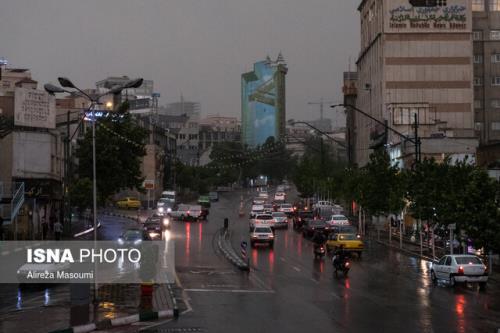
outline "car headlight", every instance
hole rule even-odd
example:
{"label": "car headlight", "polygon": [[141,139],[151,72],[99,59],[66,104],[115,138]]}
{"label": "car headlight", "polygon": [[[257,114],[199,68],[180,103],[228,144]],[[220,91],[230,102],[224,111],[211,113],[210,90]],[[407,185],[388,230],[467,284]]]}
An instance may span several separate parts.
{"label": "car headlight", "polygon": [[171,221],[167,218],[163,219],[163,225],[165,226],[169,226],[170,222]]}
{"label": "car headlight", "polygon": [[173,211],[172,210],[171,208],[167,208],[167,212],[169,213]]}
{"label": "car headlight", "polygon": [[158,210],[161,214],[162,213],[164,212],[164,208],[163,207],[159,207]]}
{"label": "car headlight", "polygon": [[137,245],[142,243],[142,239],[138,239],[134,241],[134,245]]}
{"label": "car headlight", "polygon": [[121,238],[119,238],[118,241],[119,244],[122,245],[124,244],[124,240]]}

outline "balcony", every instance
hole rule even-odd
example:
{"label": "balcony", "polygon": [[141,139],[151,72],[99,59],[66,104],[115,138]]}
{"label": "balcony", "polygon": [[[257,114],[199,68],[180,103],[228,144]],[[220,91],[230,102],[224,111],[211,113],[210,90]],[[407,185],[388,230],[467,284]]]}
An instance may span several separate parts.
{"label": "balcony", "polygon": [[4,220],[4,224],[10,224],[14,220],[18,213],[24,202],[25,196],[25,189],[24,182],[0,182],[0,215]]}

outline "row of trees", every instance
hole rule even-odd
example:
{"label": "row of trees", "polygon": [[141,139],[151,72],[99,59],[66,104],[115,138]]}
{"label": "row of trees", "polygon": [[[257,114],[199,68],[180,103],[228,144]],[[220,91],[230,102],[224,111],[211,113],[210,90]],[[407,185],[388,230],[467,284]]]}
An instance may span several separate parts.
{"label": "row of trees", "polygon": [[401,170],[391,164],[388,154],[384,151],[377,151],[370,156],[370,160],[363,168],[348,168],[336,161],[329,161],[326,171],[318,168],[320,156],[311,149],[300,161],[293,180],[304,197],[313,195],[311,184],[322,184],[334,198],[342,201],[348,208],[353,200],[362,207],[367,216],[384,216],[401,213],[404,209],[416,219],[422,220],[432,228],[438,225],[445,226],[456,223],[458,232],[462,231],[472,240],[477,248],[483,247],[487,250],[500,251],[500,214],[499,209],[500,187],[497,181],[489,177],[484,170],[466,161],[452,163],[451,159],[439,163],[432,159],[425,159],[413,170]]}

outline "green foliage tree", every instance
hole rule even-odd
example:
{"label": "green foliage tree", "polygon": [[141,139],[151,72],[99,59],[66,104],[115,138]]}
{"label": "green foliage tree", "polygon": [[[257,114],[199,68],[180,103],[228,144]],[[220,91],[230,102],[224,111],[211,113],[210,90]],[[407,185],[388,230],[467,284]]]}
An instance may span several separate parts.
{"label": "green foliage tree", "polygon": [[[148,135],[148,131],[139,126],[128,112],[128,103],[122,103],[117,113],[106,118],[98,120],[96,126],[96,159],[98,199],[101,205],[114,194],[125,189],[141,189],[143,180],[141,170],[142,158],[146,155],[145,144]],[[87,131],[84,137],[80,139],[76,154],[79,161],[78,172],[80,179],[86,178],[93,179],[92,156],[92,131]]]}
{"label": "green foliage tree", "polygon": [[69,189],[71,200],[74,206],[78,207],[79,213],[83,212],[86,208],[91,208],[93,204],[92,198],[93,190],[93,184],[91,179],[87,178],[81,178],[76,180],[73,184],[71,184]]}

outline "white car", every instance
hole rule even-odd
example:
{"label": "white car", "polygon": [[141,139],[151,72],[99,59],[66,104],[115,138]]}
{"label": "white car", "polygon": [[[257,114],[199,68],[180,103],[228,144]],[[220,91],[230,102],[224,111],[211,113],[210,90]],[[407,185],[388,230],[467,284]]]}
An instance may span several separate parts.
{"label": "white car", "polygon": [[274,247],[274,238],[275,238],[273,230],[268,226],[263,226],[259,225],[251,229],[250,234],[250,238],[251,248],[255,247],[256,244],[261,243],[267,243],[271,249]]}
{"label": "white car", "polygon": [[286,214],[292,214],[294,212],[293,207],[291,204],[281,204],[279,209],[277,210],[280,212],[282,212]]}
{"label": "white car", "polygon": [[329,201],[319,201],[312,207],[317,209],[328,208],[333,208],[334,205]]}
{"label": "white car", "polygon": [[257,197],[259,198],[254,198],[253,201],[253,205],[264,205],[266,201],[264,198],[263,198]]}
{"label": "white car", "polygon": [[274,228],[276,221],[271,214],[264,213],[266,214],[259,214],[255,216],[255,218],[250,220],[250,228],[256,227],[257,226],[266,226]]}
{"label": "white car", "polygon": [[270,197],[269,196],[268,192],[262,191],[259,194],[259,198],[261,198],[266,200]]}
{"label": "white car", "polygon": [[332,215],[326,222],[328,225],[333,226],[343,226],[350,225],[350,223],[347,217],[343,215],[339,214],[337,215]]}
{"label": "white car", "polygon": [[255,216],[259,214],[263,214],[264,212],[264,205],[260,204],[256,205],[253,205],[251,209],[250,216],[251,219],[255,218]]}
{"label": "white car", "polygon": [[288,228],[288,217],[285,213],[281,212],[274,212],[273,211],[272,216],[275,221],[274,227],[277,228]]}
{"label": "white car", "polygon": [[200,205],[192,205],[180,204],[176,210],[172,210],[169,214],[172,218],[179,219],[177,220],[184,221],[189,220],[196,221],[200,218],[202,210]]}
{"label": "white car", "polygon": [[285,193],[281,192],[276,192],[275,196],[274,197],[274,201],[280,201],[282,202],[286,200],[286,196]]}
{"label": "white car", "polygon": [[265,204],[263,205],[264,209],[264,212],[267,213],[272,214],[270,213],[274,212],[274,206],[271,204]]}
{"label": "white car", "polygon": [[431,269],[431,278],[433,282],[437,282],[439,280],[447,280],[452,287],[457,283],[464,283],[471,282],[478,283],[481,289],[485,287],[488,280],[488,271],[487,267],[480,258],[474,255],[446,255],[437,262],[432,264]]}

